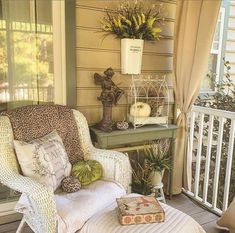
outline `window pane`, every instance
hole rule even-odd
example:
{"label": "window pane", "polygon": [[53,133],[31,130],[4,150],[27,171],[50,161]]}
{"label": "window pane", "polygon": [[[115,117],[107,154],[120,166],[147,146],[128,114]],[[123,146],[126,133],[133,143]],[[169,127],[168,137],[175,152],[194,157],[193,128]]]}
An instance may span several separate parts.
{"label": "window pane", "polygon": [[214,50],[218,50],[219,48],[220,33],[220,21],[218,21],[217,24],[214,36],[212,49]]}
{"label": "window pane", "polygon": [[38,0],[36,1],[37,15],[37,20],[38,24],[41,24],[52,25],[52,4],[47,0],[48,1],[42,0]]}
{"label": "window pane", "polygon": [[225,14],[225,8],[221,6],[220,10],[215,31],[213,40],[211,48],[211,52],[208,63],[208,71],[206,76],[203,80],[201,86],[201,91],[213,91],[215,87],[214,82],[214,81],[218,81],[219,77],[220,70],[221,56],[223,37],[224,18]]}
{"label": "window pane", "polygon": [[2,0],[1,3],[3,20],[1,21],[0,28],[1,33],[0,38],[1,48],[0,53],[4,62],[0,65],[5,67],[5,71],[2,66],[0,69],[0,110],[23,105],[32,104],[37,104],[43,102],[53,102],[54,100],[53,88],[54,84],[53,65],[53,42],[52,19],[52,12],[51,1],[46,1],[40,0],[36,1],[20,0],[11,0],[13,1]]}
{"label": "window pane", "polygon": [[201,86],[201,90],[204,91],[213,90],[214,88],[214,84],[213,84],[216,77],[216,73],[217,61],[218,55],[216,54],[211,54],[209,58],[208,67],[209,72],[208,72],[207,76],[203,79]]}
{"label": "window pane", "polygon": [[220,40],[222,40],[221,36],[222,25],[224,22],[223,23],[223,19],[222,15],[224,14],[223,9],[224,8],[221,8],[218,18],[218,19],[215,31],[213,40],[213,44],[212,49],[215,50],[219,50],[219,44]]}
{"label": "window pane", "polygon": [[219,48],[219,41],[215,41],[217,40],[213,41],[212,49],[217,51]]}

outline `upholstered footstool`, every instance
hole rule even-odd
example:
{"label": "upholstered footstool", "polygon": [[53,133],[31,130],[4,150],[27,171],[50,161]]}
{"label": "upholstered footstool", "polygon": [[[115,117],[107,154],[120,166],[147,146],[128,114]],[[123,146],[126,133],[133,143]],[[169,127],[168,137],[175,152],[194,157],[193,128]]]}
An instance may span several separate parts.
{"label": "upholstered footstool", "polygon": [[[89,219],[79,232],[80,233],[205,233],[202,227],[193,219],[189,216],[167,205],[162,203],[162,206],[165,211],[165,222],[161,223],[157,223],[145,224],[134,225],[124,226],[119,223],[117,215],[115,209],[117,205],[114,203],[108,207],[98,214]],[[127,196],[140,196],[135,194],[131,194]]]}

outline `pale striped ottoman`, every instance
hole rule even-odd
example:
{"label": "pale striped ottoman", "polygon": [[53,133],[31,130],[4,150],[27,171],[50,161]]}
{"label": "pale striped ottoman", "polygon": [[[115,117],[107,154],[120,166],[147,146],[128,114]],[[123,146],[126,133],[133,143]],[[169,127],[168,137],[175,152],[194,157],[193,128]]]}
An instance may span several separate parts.
{"label": "pale striped ottoman", "polygon": [[[98,214],[89,219],[83,227],[78,233],[205,233],[201,226],[193,219],[189,216],[165,204],[161,204],[165,211],[165,223],[159,223],[143,224],[135,225],[123,226],[119,223],[115,209],[117,203],[113,203],[113,204]],[[137,196],[136,194],[131,194],[127,196]]]}

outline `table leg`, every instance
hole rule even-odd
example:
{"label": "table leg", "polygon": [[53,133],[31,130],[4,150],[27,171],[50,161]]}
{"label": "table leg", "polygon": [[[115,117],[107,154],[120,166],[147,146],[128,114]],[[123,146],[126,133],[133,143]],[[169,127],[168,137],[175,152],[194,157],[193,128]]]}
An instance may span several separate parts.
{"label": "table leg", "polygon": [[173,171],[174,167],[175,151],[175,138],[172,138],[171,143],[171,159],[172,163],[171,164],[171,170],[169,176],[169,199],[172,199],[173,191]]}

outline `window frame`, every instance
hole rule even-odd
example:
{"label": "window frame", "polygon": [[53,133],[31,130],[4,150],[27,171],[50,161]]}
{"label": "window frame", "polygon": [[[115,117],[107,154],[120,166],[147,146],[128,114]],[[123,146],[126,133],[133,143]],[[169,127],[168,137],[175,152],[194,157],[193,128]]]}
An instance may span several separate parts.
{"label": "window frame", "polygon": [[[221,47],[220,56],[220,62],[219,64],[217,59],[217,67],[216,67],[219,72],[216,76],[216,81],[219,82],[223,81],[224,73],[224,64],[225,63],[221,62],[225,55],[227,40],[227,34],[229,19],[230,10],[231,2],[230,0],[222,0],[220,11],[222,8],[224,12],[224,15],[223,30],[219,32],[223,33]],[[199,96],[203,98],[205,95],[206,94],[212,95],[213,94],[217,91],[216,90],[215,88],[211,89],[203,90],[201,88]],[[212,48],[211,50],[213,51]],[[213,47],[213,44],[212,45]]]}
{"label": "window frame", "polygon": [[[215,41],[213,37],[213,41],[211,46],[210,55],[217,55],[216,68],[215,82],[219,82],[222,80],[221,75],[221,70],[223,67],[222,68],[221,63],[223,52],[223,44],[227,42],[226,41],[224,38],[225,33],[226,34],[224,30],[225,28],[225,23],[226,7],[221,5],[219,14],[221,14],[219,22],[220,24],[219,32],[218,49],[213,49],[213,44],[218,41]],[[200,90],[200,94],[203,96],[205,94],[211,94],[215,93],[215,87],[212,89],[208,89]]]}
{"label": "window frame", "polygon": [[[55,80],[55,104],[61,104],[66,105],[72,108],[76,108],[76,55],[76,10],[75,1],[53,1],[55,9],[60,9],[62,13],[60,19],[64,20],[58,20],[58,17],[55,17],[54,21],[58,23],[54,25],[60,25],[60,27],[56,28],[55,36],[61,36],[61,41],[58,41],[57,46],[55,43],[54,52],[54,63],[56,60],[56,64],[54,66],[54,71],[58,80]],[[59,47],[61,44],[61,49],[56,52]],[[54,12],[54,7],[52,11]],[[55,12],[59,12],[57,10]]]}
{"label": "window frame", "polygon": [[[217,50],[213,49],[213,45],[212,43],[211,54],[217,54],[216,71],[216,77],[215,81],[220,81],[221,77],[220,76],[221,65],[222,51],[222,46],[225,41],[224,40],[224,32],[225,16],[225,7],[222,6],[220,9],[220,11],[221,17],[219,23],[220,21],[220,31],[219,35],[218,48]],[[214,41],[213,42],[214,44]]]}

